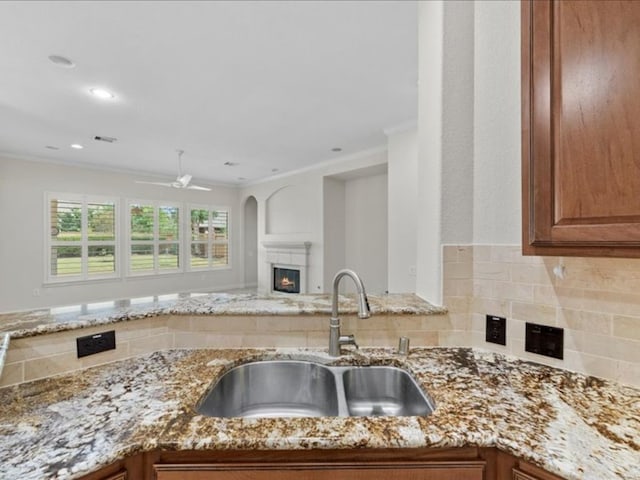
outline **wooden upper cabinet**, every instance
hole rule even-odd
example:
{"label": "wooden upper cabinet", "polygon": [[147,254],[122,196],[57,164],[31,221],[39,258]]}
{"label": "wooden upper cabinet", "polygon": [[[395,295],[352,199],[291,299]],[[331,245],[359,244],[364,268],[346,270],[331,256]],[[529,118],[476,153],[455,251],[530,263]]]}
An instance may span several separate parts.
{"label": "wooden upper cabinet", "polygon": [[616,256],[640,257],[640,1],[630,0],[522,0],[523,215],[523,250],[525,254],[544,255]]}

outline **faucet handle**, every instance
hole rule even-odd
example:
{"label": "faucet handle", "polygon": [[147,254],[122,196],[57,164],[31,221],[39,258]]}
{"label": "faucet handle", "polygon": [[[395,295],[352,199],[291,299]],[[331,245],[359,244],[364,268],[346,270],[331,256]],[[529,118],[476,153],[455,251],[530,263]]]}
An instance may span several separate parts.
{"label": "faucet handle", "polygon": [[353,334],[348,334],[350,335],[343,335],[339,337],[339,345],[354,345],[359,351],[359,347],[357,343]]}

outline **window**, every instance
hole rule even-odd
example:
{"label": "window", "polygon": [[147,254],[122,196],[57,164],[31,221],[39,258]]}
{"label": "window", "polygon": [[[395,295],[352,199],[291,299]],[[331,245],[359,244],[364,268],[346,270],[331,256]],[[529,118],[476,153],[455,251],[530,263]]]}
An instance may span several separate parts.
{"label": "window", "polygon": [[193,270],[225,267],[229,265],[229,214],[228,209],[219,209],[207,207],[193,206],[190,209],[190,234],[189,257],[189,268]]}
{"label": "window", "polygon": [[181,271],[180,248],[180,208],[174,205],[143,201],[139,202],[129,202],[129,229],[128,270],[130,275],[167,273]]}
{"label": "window", "polygon": [[204,206],[193,206],[185,209],[183,204],[148,200],[130,200],[122,203],[126,206],[118,207],[118,199],[75,194],[49,193],[47,197],[46,274],[48,282],[82,281],[105,278],[120,278],[124,275],[137,276],[213,269],[229,267],[229,209]]}
{"label": "window", "polygon": [[83,195],[59,194],[47,194],[47,218],[48,228],[46,245],[47,253],[47,281],[72,281],[113,277],[117,276],[117,217],[117,203],[115,199],[92,197]]}

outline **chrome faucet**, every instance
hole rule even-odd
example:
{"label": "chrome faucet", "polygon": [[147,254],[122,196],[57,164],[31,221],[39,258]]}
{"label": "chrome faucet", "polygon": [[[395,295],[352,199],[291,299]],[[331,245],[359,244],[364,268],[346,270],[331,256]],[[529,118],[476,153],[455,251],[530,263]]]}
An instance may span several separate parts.
{"label": "chrome faucet", "polygon": [[354,345],[358,348],[354,335],[341,335],[340,330],[340,320],[338,316],[338,289],[340,281],[344,276],[350,277],[354,282],[357,289],[358,311],[358,317],[363,319],[371,316],[370,309],[363,282],[360,278],[354,271],[348,269],[344,269],[337,272],[333,280],[332,303],[332,312],[330,322],[329,355],[335,357],[340,356],[341,352],[340,346],[349,344]]}

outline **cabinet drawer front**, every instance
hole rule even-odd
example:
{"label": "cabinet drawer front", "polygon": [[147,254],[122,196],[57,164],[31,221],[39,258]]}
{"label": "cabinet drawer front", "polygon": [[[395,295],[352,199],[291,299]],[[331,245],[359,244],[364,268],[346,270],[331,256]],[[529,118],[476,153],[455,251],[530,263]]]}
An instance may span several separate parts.
{"label": "cabinet drawer front", "polygon": [[188,465],[184,464],[154,465],[155,479],[160,480],[318,480],[479,480],[484,480],[485,461],[470,461],[468,462],[440,462],[408,464],[287,464],[220,465],[214,464],[200,464]]}

